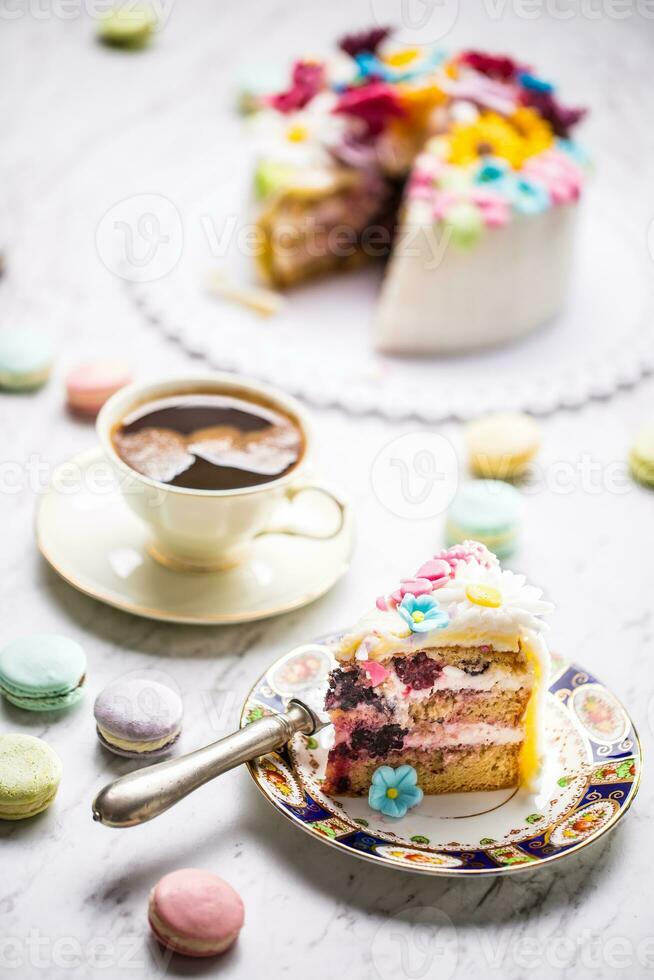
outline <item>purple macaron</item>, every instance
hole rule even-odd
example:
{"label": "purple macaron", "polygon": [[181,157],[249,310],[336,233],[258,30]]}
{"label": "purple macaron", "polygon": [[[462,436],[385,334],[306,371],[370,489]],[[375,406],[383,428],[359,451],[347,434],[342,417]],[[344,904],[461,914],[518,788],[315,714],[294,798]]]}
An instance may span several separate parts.
{"label": "purple macaron", "polygon": [[98,695],[94,708],[98,737],[102,745],[116,754],[127,757],[155,757],[168,752],[180,734],[183,711],[182,701],[176,692],[155,680],[131,677],[113,682]]}

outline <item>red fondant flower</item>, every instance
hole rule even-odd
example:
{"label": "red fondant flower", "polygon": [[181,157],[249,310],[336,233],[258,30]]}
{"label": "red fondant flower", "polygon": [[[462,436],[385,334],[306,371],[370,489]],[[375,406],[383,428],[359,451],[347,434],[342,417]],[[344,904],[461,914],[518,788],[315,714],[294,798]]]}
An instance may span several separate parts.
{"label": "red fondant flower", "polygon": [[342,93],[333,111],[357,117],[363,120],[366,125],[369,136],[375,136],[382,132],[389,120],[394,117],[402,117],[405,113],[398,96],[390,85],[382,82],[375,81],[358,87],[351,88]]}
{"label": "red fondant flower", "polygon": [[358,54],[365,52],[375,53],[382,41],[386,39],[392,30],[388,27],[381,27],[346,35],[338,41],[338,47],[353,58]]}
{"label": "red fondant flower", "polygon": [[289,113],[303,108],[324,86],[324,69],[322,65],[314,62],[301,62],[294,63],[291,88],[287,91],[270,97],[269,104],[280,112]]}
{"label": "red fondant flower", "polygon": [[466,51],[459,56],[459,62],[491,78],[506,81],[511,80],[520,71],[524,71],[524,66],[520,65],[508,56],[492,55],[477,51]]}

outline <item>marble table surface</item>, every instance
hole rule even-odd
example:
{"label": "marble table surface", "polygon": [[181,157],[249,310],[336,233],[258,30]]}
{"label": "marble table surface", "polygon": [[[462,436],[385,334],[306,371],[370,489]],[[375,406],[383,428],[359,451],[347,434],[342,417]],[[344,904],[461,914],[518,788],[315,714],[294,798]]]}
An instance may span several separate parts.
{"label": "marble table surface", "polygon": [[[646,976],[654,969],[654,929],[647,896],[654,871],[651,781],[646,776],[638,800],[618,830],[578,855],[533,874],[499,879],[449,880],[392,872],[354,860],[301,835],[263,800],[245,770],[231,772],[149,825],[118,832],[91,823],[90,800],[104,783],[130,768],[129,762],[110,759],[96,744],[91,709],[94,696],[110,679],[135,669],[165,671],[184,691],[186,722],[179,750],[189,750],[232,729],[250,683],[286,649],[353,620],[369,601],[441,544],[442,516],[394,513],[385,488],[370,478],[373,461],[387,444],[424,429],[412,422],[395,425],[373,417],[354,419],[335,411],[314,412],[321,468],[344,490],[357,512],[357,547],[350,572],[329,594],[298,613],[241,627],[211,628],[159,624],[116,611],[76,593],[45,565],[34,546],[34,508],[53,465],[95,442],[92,427],[65,414],[61,383],[67,368],[81,358],[120,349],[134,362],[139,378],[185,370],[194,362],[144,320],[95,249],[96,228],[108,209],[129,194],[161,192],[153,176],[167,154],[191,180],[193,159],[221,135],[214,121],[230,102],[229,80],[243,62],[313,46],[353,25],[407,15],[411,3],[295,4],[280,0],[226,6],[206,0],[163,7],[168,21],[149,52],[130,56],[101,49],[93,40],[92,1],[62,3],[3,3],[0,34],[2,151],[0,187],[11,231],[8,270],[0,285],[0,327],[35,322],[53,331],[61,348],[52,381],[34,396],[0,396],[2,554],[0,642],[34,630],[64,632],[84,644],[90,663],[85,704],[62,717],[38,716],[0,705],[0,730],[43,735],[62,756],[66,773],[55,806],[38,820],[0,826],[0,976],[27,978],[228,975],[245,980],[258,975],[368,978],[501,976],[511,978]],[[558,608],[552,619],[551,646],[597,673],[628,704],[648,753],[652,740],[652,495],[626,478],[625,455],[636,426],[653,413],[654,381],[650,378],[610,399],[543,419],[544,448],[525,500],[525,532],[513,565],[541,584]],[[518,49],[547,63],[612,113],[614,132],[595,127],[601,142],[613,138],[635,166],[624,200],[641,193],[643,249],[654,210],[654,195],[634,146],[651,118],[650,56],[654,27],[648,4],[480,4],[476,12],[449,1],[413,12],[437,11],[447,43]],[[149,939],[145,919],[147,893],[161,873],[188,864],[213,869],[238,887],[246,904],[246,925],[237,947],[220,961],[167,960]],[[175,141],[175,119],[197,119],[197,143]],[[446,424],[437,430],[461,450],[461,427]]]}

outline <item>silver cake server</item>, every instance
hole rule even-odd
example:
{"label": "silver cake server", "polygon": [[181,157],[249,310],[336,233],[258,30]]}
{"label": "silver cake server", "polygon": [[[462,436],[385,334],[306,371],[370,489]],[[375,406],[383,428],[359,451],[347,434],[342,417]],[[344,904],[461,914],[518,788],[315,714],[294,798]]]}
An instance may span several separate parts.
{"label": "silver cake server", "polygon": [[107,826],[120,828],[138,825],[154,818],[209,781],[241,764],[281,748],[297,733],[312,735],[326,727],[329,720],[298,699],[291,699],[284,713],[266,716],[215,742],[185,755],[137,770],[105,786],[97,795],[92,805],[93,819]]}

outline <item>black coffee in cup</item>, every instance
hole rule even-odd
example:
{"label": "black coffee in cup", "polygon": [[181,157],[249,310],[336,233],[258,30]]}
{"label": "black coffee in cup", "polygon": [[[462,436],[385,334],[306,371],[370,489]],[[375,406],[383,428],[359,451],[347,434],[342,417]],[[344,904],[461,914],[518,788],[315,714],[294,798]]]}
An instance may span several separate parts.
{"label": "black coffee in cup", "polygon": [[134,470],[156,481],[173,486],[208,491],[221,491],[247,488],[271,482],[288,473],[300,461],[304,448],[303,434],[297,422],[274,406],[226,394],[189,392],[167,397],[141,405],[125,417],[112,433],[112,442],[119,457]]}

